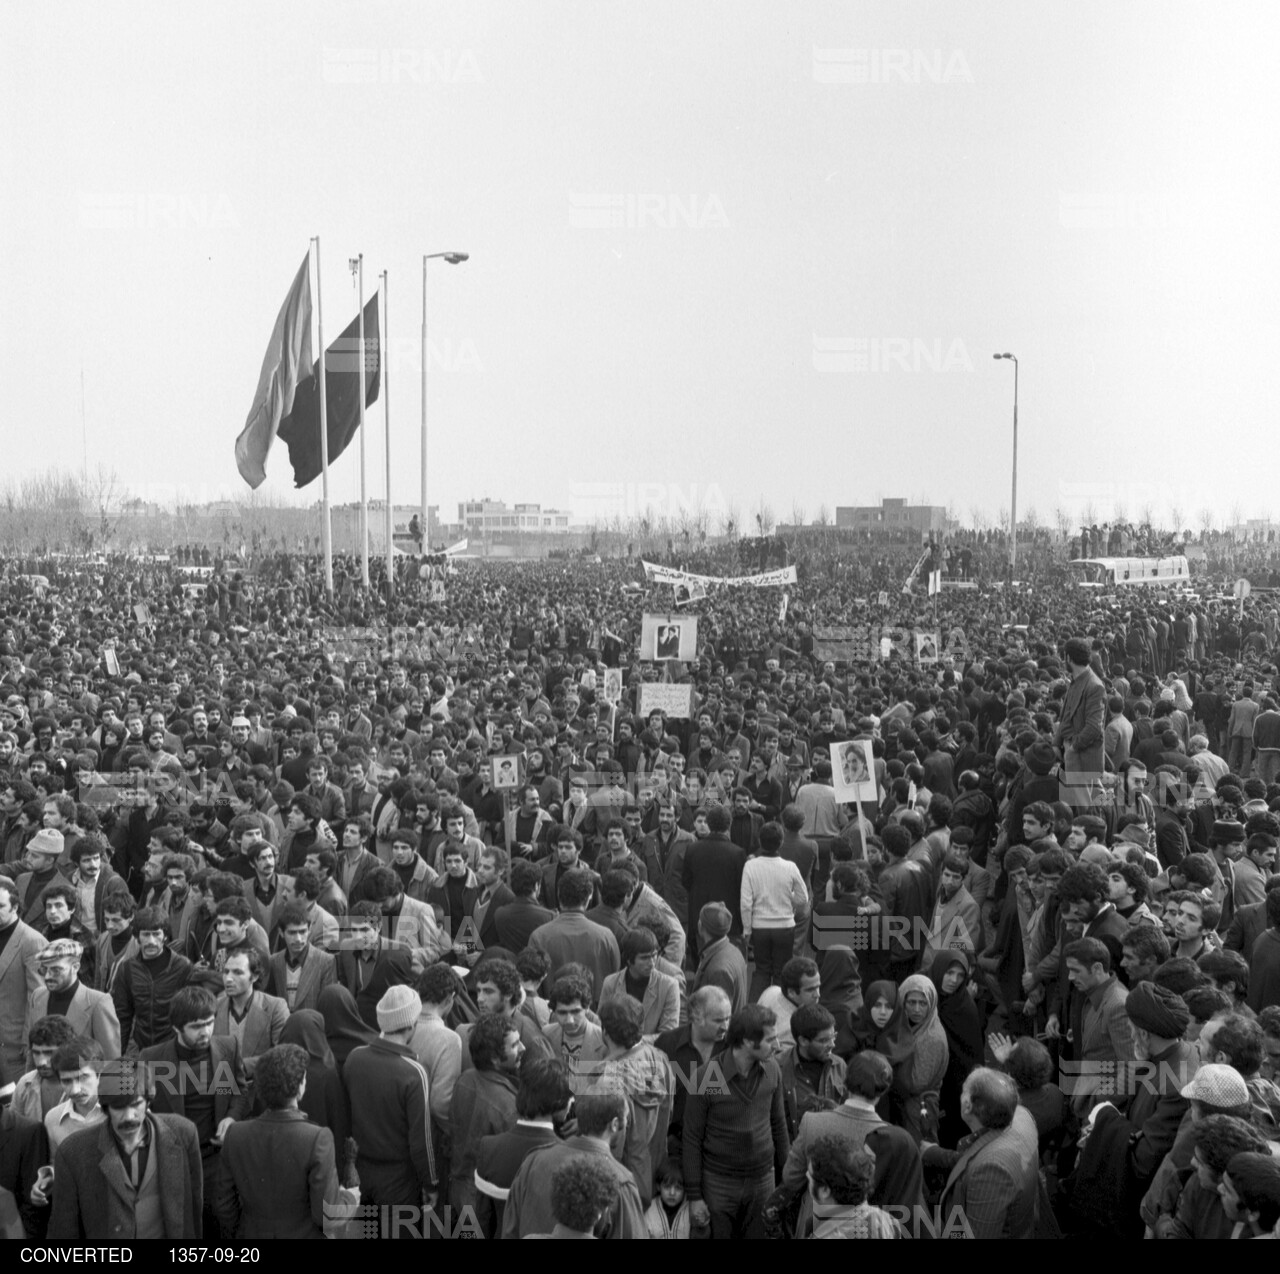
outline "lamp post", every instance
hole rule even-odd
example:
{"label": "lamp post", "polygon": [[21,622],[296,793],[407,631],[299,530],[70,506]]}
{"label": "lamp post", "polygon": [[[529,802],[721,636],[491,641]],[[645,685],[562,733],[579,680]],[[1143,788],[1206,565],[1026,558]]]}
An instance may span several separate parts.
{"label": "lamp post", "polygon": [[429,547],[428,497],[427,486],[428,452],[427,412],[427,372],[428,356],[427,333],[427,261],[440,258],[450,265],[462,264],[469,259],[469,253],[450,251],[423,255],[421,351],[421,467],[420,519],[421,548],[424,553]]}
{"label": "lamp post", "polygon": [[1017,500],[1017,453],[1018,431],[1018,359],[1014,354],[1005,352],[993,354],[995,360],[1012,360],[1014,367],[1014,387],[1012,471],[1011,512],[1009,563],[1009,576],[1012,583],[1016,562]]}

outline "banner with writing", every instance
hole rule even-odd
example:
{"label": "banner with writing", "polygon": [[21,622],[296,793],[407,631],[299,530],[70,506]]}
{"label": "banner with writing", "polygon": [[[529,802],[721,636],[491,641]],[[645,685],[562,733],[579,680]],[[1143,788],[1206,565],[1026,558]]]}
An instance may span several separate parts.
{"label": "banner with writing", "polygon": [[642,683],[639,692],[639,716],[646,719],[653,710],[661,710],[670,718],[678,718],[687,719],[691,717],[693,688],[691,684]]}

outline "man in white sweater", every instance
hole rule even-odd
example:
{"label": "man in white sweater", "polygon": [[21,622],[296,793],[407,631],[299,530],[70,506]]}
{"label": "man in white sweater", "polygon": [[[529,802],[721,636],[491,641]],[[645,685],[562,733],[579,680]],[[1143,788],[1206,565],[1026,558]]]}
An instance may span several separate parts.
{"label": "man in white sweater", "polygon": [[784,832],[778,823],[770,822],[762,827],[760,833],[761,855],[748,860],[743,869],[740,896],[744,940],[755,961],[748,999],[756,1002],[765,988],[780,983],[783,967],[792,955],[797,914],[803,914],[809,902],[806,886],[795,863],[778,855]]}

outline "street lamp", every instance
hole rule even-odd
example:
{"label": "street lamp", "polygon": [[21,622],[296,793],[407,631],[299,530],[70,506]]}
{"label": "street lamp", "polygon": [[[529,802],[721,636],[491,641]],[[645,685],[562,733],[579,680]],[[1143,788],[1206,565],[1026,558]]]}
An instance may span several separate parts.
{"label": "street lamp", "polygon": [[427,478],[428,456],[427,409],[427,371],[428,357],[427,334],[427,261],[440,258],[452,266],[466,262],[469,258],[469,253],[450,251],[423,255],[421,350],[421,469],[420,518],[421,547],[424,552],[429,548],[429,536]]}
{"label": "street lamp", "polygon": [[1017,495],[1018,384],[1018,358],[1010,352],[992,354],[995,360],[1011,360],[1014,365],[1014,391],[1011,514],[1009,564],[1010,582],[1012,581],[1016,565]]}

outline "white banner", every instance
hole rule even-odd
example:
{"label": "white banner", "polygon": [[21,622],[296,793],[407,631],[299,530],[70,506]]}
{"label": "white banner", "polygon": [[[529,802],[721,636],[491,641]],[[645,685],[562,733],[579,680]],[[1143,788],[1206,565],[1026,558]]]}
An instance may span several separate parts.
{"label": "white banner", "polygon": [[691,718],[693,686],[689,684],[644,683],[640,686],[639,699],[639,716],[645,720],[654,709],[662,710],[668,718]]}
{"label": "white banner", "polygon": [[797,583],[796,567],[793,565],[754,575],[727,577],[715,577],[695,574],[661,566],[645,561],[641,561],[647,579],[660,583],[671,584],[698,582],[708,586],[729,586],[768,587]]}

